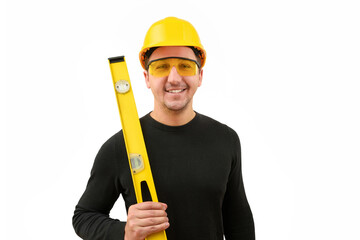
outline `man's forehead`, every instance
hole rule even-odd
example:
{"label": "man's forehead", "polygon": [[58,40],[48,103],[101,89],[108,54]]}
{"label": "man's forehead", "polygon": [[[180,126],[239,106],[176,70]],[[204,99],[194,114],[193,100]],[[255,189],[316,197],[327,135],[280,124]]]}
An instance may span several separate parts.
{"label": "man's forehead", "polygon": [[149,59],[149,61],[160,58],[173,57],[180,57],[187,58],[191,59],[196,60],[196,58],[195,54],[191,48],[190,47],[182,46],[167,46],[163,47],[158,47],[151,55]]}

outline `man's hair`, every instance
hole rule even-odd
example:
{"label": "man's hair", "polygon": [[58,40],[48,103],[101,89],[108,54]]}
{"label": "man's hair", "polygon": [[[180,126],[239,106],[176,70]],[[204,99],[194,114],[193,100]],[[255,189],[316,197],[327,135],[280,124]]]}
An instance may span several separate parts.
{"label": "man's hair", "polygon": [[[149,59],[151,55],[158,47],[154,47],[152,48],[151,48],[147,51],[146,52],[144,56],[144,61],[146,69],[147,71],[148,69],[148,65]],[[201,51],[194,47],[190,46],[187,46],[192,49],[195,55],[196,59],[197,62],[200,67],[201,65]]]}
{"label": "man's hair", "polygon": [[148,67],[149,59],[151,55],[158,47],[154,47],[152,48],[151,48],[147,51],[146,52],[144,55],[144,61],[146,69],[147,71],[148,69]]}

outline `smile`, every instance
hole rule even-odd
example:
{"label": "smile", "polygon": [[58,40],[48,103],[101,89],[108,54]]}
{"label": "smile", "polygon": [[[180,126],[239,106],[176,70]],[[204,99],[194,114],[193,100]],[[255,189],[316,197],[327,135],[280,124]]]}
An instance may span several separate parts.
{"label": "smile", "polygon": [[173,93],[180,93],[186,90],[184,89],[178,89],[174,90],[166,90],[166,92]]}

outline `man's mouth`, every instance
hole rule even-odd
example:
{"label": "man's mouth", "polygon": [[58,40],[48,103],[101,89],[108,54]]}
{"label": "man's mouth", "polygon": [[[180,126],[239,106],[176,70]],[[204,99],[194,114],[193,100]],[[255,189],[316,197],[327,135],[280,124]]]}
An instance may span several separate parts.
{"label": "man's mouth", "polygon": [[180,93],[186,90],[184,89],[175,89],[171,90],[166,90],[166,92],[173,93]]}

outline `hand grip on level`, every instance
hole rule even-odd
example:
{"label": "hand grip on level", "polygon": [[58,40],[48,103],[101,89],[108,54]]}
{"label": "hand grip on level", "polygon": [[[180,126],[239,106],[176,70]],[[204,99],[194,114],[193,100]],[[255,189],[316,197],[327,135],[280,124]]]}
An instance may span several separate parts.
{"label": "hand grip on level", "polygon": [[[109,63],[119,111],[122,127],[129,163],[137,201],[139,203],[149,200],[154,202],[158,202],[157,196],[148,157],[139,119],[127,67],[124,56],[109,58]],[[167,239],[165,231],[164,231],[150,235],[145,240],[165,240]]]}

